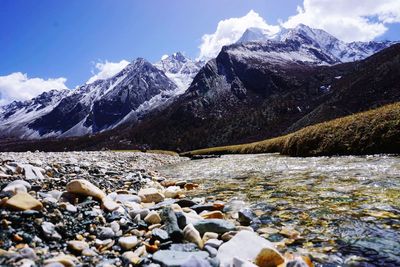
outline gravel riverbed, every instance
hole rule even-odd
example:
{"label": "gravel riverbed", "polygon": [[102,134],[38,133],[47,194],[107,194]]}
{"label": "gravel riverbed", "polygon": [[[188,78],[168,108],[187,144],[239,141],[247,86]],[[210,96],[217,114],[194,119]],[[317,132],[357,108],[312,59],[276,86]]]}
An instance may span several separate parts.
{"label": "gravel riverbed", "polygon": [[[213,196],[195,196],[201,185],[174,177],[166,179],[154,170],[162,166],[180,163],[189,159],[166,155],[129,152],[105,152],[31,153],[0,153],[0,266],[7,266],[137,266],[314,266],[308,256],[289,252],[277,247],[276,243],[268,241],[265,237],[277,229],[262,227],[256,213],[247,207],[243,201],[234,199],[227,201],[218,200]],[[296,230],[287,228],[279,231],[290,243],[300,238]]]}

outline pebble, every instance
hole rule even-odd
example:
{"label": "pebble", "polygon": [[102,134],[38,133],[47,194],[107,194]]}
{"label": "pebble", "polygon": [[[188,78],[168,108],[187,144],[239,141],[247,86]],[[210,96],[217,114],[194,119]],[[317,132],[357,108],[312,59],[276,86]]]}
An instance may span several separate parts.
{"label": "pebble", "polygon": [[20,210],[24,211],[27,210],[41,210],[43,206],[41,202],[37,200],[29,194],[24,192],[18,192],[18,193],[9,199],[5,202],[5,206],[9,208],[9,209]]}
{"label": "pebble", "polygon": [[204,243],[208,241],[210,239],[218,239],[218,235],[219,236],[217,233],[211,232],[205,232],[203,235],[203,241]]}
{"label": "pebble", "polygon": [[167,187],[164,191],[164,193],[165,197],[170,198],[175,198],[179,196],[182,192],[181,188],[177,186],[169,186],[171,187]]}
{"label": "pebble", "polygon": [[152,239],[158,240],[162,242],[168,241],[170,239],[168,234],[165,230],[157,228],[152,230]]}
{"label": "pebble", "polygon": [[89,246],[85,241],[81,241],[73,240],[74,241],[69,241],[67,242],[68,246],[68,248],[74,252],[76,252],[80,253],[84,250],[89,248]]}
{"label": "pebble", "polygon": [[220,211],[211,211],[213,212],[209,212],[201,214],[200,214],[202,218],[207,219],[224,219],[224,216],[222,212]]}
{"label": "pebble", "polygon": [[[220,261],[222,267],[231,266],[233,258],[236,257],[243,259],[254,261],[260,255],[260,262],[264,262],[265,256],[272,255],[272,251],[274,252],[273,256],[273,260],[277,260],[275,257],[283,258],[275,249],[272,243],[253,232],[247,231],[240,231],[229,241],[223,244],[219,248],[217,257]],[[264,265],[267,266],[277,266],[275,265]],[[266,249],[265,251],[262,249]]]}
{"label": "pebble", "polygon": [[129,263],[134,264],[132,265],[137,265],[141,260],[139,256],[135,253],[131,251],[127,251],[122,254],[123,259],[124,259]]}
{"label": "pebble", "polygon": [[205,243],[205,245],[207,245],[217,249],[223,244],[223,241],[218,239],[208,239]]}
{"label": "pebble", "polygon": [[172,241],[176,242],[180,242],[183,238],[183,233],[181,229],[179,227],[177,217],[173,211],[170,207],[164,207],[161,213],[162,220],[164,221],[165,229],[168,234],[172,240]]}
{"label": "pebble", "polygon": [[77,258],[71,255],[64,255],[62,254],[58,256],[50,259],[45,260],[44,263],[45,264],[59,263],[65,266],[66,267],[74,267],[78,261]]}
{"label": "pebble", "polygon": [[124,237],[120,237],[118,241],[118,244],[125,250],[129,250],[133,248],[138,244],[138,240],[136,236],[128,236]]}
{"label": "pebble", "polygon": [[159,214],[155,211],[151,211],[144,219],[145,222],[149,224],[159,224],[161,222],[161,218]]}
{"label": "pebble", "polygon": [[139,191],[138,195],[141,199],[142,202],[146,203],[150,203],[154,202],[155,203],[162,202],[164,199],[165,198],[163,194],[158,191],[157,189],[153,188],[143,188]]}
{"label": "pebble", "polygon": [[[208,253],[203,251],[193,252],[178,251],[170,250],[160,250],[153,254],[153,260],[157,263],[161,264],[163,266],[167,267],[190,266],[205,266],[205,265],[192,264],[199,258],[200,259],[204,259],[208,258]],[[210,264],[206,265],[206,266],[210,266]]]}
{"label": "pebble", "polygon": [[17,194],[18,192],[22,192],[26,193],[31,189],[31,185],[27,182],[23,180],[16,180],[11,182],[1,191],[4,192],[9,192],[13,195]]}
{"label": "pebble", "polygon": [[91,196],[99,200],[101,200],[106,197],[106,194],[96,186],[94,185],[90,182],[86,180],[82,179],[76,179],[78,180],[73,180],[67,184],[66,188],[68,192],[76,194],[78,194],[86,196]]}
{"label": "pebble", "polygon": [[201,249],[202,249],[204,244],[199,232],[195,228],[192,224],[188,224],[183,230],[184,239],[190,242],[194,243]]}
{"label": "pebble", "polygon": [[203,220],[196,222],[193,224],[195,228],[199,231],[201,235],[205,233],[206,232],[212,232],[220,234],[223,234],[227,232],[235,230],[235,225],[232,223],[228,221],[220,219],[206,219],[208,220]]}
{"label": "pebble", "polygon": [[43,222],[41,226],[43,233],[48,240],[61,240],[62,238],[60,234],[56,231],[55,226],[53,223],[49,222]]}
{"label": "pebble", "polygon": [[[263,248],[258,254],[255,260],[255,264],[260,267],[273,267],[278,266],[284,263],[286,261],[283,257],[276,249],[272,248]],[[291,266],[301,267],[296,264],[294,265],[288,265]]]}
{"label": "pebble", "polygon": [[109,239],[114,237],[115,235],[115,233],[111,227],[99,227],[98,237],[103,240]]}

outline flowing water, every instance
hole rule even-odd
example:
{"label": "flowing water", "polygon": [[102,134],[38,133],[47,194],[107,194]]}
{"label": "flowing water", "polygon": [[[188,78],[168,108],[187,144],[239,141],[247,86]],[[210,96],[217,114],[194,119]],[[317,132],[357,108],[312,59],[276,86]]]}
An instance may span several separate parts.
{"label": "flowing water", "polygon": [[[274,242],[284,251],[295,251],[309,254],[319,266],[400,266],[400,156],[371,156],[357,157],[353,156],[339,157],[294,158],[273,154],[259,154],[257,155],[228,155],[213,159],[193,160],[163,167],[158,171],[166,177],[189,180],[199,183],[202,187],[191,194],[227,201],[237,199],[246,201],[261,221],[261,227],[273,228],[265,237]],[[284,229],[297,230],[301,234],[289,240],[277,231]]]}

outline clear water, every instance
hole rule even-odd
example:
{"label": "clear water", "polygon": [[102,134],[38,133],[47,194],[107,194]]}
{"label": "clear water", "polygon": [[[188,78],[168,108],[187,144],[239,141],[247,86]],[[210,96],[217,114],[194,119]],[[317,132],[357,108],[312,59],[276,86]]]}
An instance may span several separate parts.
{"label": "clear water", "polygon": [[220,158],[188,161],[163,167],[158,170],[164,176],[172,178],[189,180],[200,183],[202,187],[191,195],[211,197],[215,199],[228,201],[233,198],[245,200],[254,210],[264,226],[280,229],[284,227],[294,228],[301,234],[301,238],[292,243],[286,242],[280,234],[273,234],[267,237],[272,241],[283,243],[282,251],[296,251],[309,254],[319,266],[400,266],[400,156],[373,156],[357,157],[353,156],[339,157],[294,158],[271,154],[259,154],[257,155],[227,155]]}

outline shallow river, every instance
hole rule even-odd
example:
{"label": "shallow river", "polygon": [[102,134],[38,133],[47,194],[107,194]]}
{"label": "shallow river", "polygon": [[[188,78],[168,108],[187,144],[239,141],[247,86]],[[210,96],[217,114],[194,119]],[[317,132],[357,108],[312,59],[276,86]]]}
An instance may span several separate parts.
{"label": "shallow river", "polygon": [[[263,226],[274,228],[265,236],[273,242],[279,242],[282,250],[296,251],[310,254],[314,261],[324,266],[352,265],[357,266],[400,266],[400,157],[390,156],[343,157],[292,158],[273,154],[260,154],[256,155],[229,155],[214,159],[193,160],[163,167],[158,171],[164,176],[195,181],[201,184],[200,191],[196,189],[196,195],[227,201],[234,199],[244,200],[255,211]],[[294,229],[300,233],[295,242],[284,240],[282,235],[273,230],[283,228]]]}

